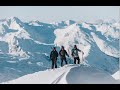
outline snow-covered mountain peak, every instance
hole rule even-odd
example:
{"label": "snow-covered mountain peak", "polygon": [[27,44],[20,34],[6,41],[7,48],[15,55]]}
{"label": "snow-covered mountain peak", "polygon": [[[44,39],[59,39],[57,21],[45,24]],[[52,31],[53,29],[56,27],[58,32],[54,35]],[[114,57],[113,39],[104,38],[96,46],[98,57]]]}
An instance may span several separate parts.
{"label": "snow-covered mountain peak", "polygon": [[18,23],[16,24],[21,24],[22,22],[19,18],[15,17],[11,17],[4,19],[10,24],[14,22]]}
{"label": "snow-covered mountain peak", "polygon": [[71,20],[67,20],[65,21],[55,22],[49,23],[52,24],[58,27],[58,28],[61,27],[66,27],[76,23],[75,21]]}
{"label": "snow-covered mountain peak", "polygon": [[90,23],[99,25],[104,24],[110,25],[116,23],[116,20],[114,19],[108,18],[110,19],[96,19],[88,22],[90,22]]}
{"label": "snow-covered mountain peak", "polygon": [[74,21],[72,20],[68,20],[64,22],[68,25],[68,26],[73,24],[77,22]]}
{"label": "snow-covered mountain peak", "polygon": [[11,17],[7,18],[3,20],[1,20],[0,25],[1,25],[9,29],[16,30],[21,29],[19,28],[23,28],[24,24],[19,18],[15,17]]}
{"label": "snow-covered mountain peak", "polygon": [[6,18],[6,20],[16,21],[19,22],[20,21],[21,23],[21,20],[17,17],[13,17],[15,16]]}
{"label": "snow-covered mountain peak", "polygon": [[47,23],[41,22],[38,20],[34,20],[32,21],[31,21],[27,24],[34,26],[53,26],[51,24]]}

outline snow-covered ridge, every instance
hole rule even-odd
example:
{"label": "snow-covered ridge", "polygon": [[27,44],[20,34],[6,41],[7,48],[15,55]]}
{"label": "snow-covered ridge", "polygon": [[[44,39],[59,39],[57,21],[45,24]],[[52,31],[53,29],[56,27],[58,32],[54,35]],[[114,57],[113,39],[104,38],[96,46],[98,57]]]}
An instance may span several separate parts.
{"label": "snow-covered ridge", "polygon": [[[111,28],[107,29],[107,33],[102,33],[102,31],[106,30],[106,28],[102,28],[101,31],[99,30],[102,25],[95,25],[87,23],[84,23],[80,24],[75,24],[71,25],[66,28],[62,29],[56,29],[54,32],[56,36],[55,42],[54,40],[55,45],[59,46],[59,47],[63,45],[71,56],[71,50],[75,44],[84,52],[85,52],[84,56],[83,56],[87,62],[89,64],[96,67],[97,68],[109,71],[111,73],[115,73],[117,69],[118,71],[119,61],[119,50],[118,33],[119,29],[117,29],[112,26],[111,27],[106,25],[106,27],[110,27]],[[80,55],[82,61],[82,57],[81,52]]]}
{"label": "snow-covered ridge", "polygon": [[0,24],[2,24],[6,26],[10,29],[15,29],[16,30],[21,28],[19,27],[22,27],[24,23],[19,19],[16,17],[9,17],[11,18],[7,18],[1,21]]}
{"label": "snow-covered ridge", "polygon": [[83,66],[71,65],[66,65],[68,66],[64,66],[64,67],[53,70],[49,70],[37,72],[33,74],[31,74],[18,78],[18,79],[7,82],[1,83],[4,84],[118,84],[118,81],[116,80],[111,76],[107,73],[96,69],[93,67],[86,66],[82,65]]}
{"label": "snow-covered ridge", "polygon": [[[80,57],[82,64],[84,61],[87,65],[96,67],[96,68],[101,70],[106,71],[111,75],[118,71],[119,44],[118,39],[119,41],[119,37],[120,23],[116,22],[107,22],[103,20],[103,22],[101,23],[90,23],[86,22],[76,23],[78,22],[72,20],[64,21],[53,23],[45,23],[38,21],[25,22],[16,17],[12,17],[1,20],[0,21],[0,53],[1,67],[0,71],[1,76],[0,81],[1,83],[3,79],[7,74],[11,77],[5,79],[4,81],[6,81],[14,79],[30,73],[33,73],[37,71],[41,71],[51,67],[51,62],[49,56],[51,49],[51,47],[56,46],[58,51],[60,46],[64,45],[67,51],[71,56],[71,50],[75,44],[85,53],[82,60],[82,55],[80,52]],[[58,67],[60,64],[60,60],[58,60]],[[72,61],[73,59],[70,55],[70,60]]]}
{"label": "snow-covered ridge", "polygon": [[95,20],[97,19],[90,21],[89,22],[89,23],[96,24],[109,24],[107,25],[112,24],[113,24],[117,22],[115,19],[109,19],[111,18],[107,19],[103,19],[105,20],[101,19],[99,19]]}
{"label": "snow-covered ridge", "polygon": [[61,27],[65,27],[73,24],[77,22],[72,20],[67,20],[67,21],[55,22],[50,23],[50,24],[55,25],[55,26],[60,28]]}

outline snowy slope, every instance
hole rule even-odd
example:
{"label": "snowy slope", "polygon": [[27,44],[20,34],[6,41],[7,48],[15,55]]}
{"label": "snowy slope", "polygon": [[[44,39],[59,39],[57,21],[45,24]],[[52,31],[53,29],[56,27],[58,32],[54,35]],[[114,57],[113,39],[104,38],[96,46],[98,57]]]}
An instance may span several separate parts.
{"label": "snowy slope", "polygon": [[[0,58],[0,77],[1,75],[0,82],[1,82],[17,78],[26,74],[30,73],[34,73],[34,72],[47,69],[50,65],[49,55],[51,48],[54,44],[53,45],[52,41],[55,38],[51,38],[53,37],[45,37],[46,34],[50,34],[54,31],[49,31],[50,30],[54,30],[54,28],[51,28],[49,29],[47,25],[45,23],[44,27],[37,27],[29,25],[28,24],[23,22],[16,17],[12,17],[0,21]],[[51,40],[49,40],[50,39],[49,38],[53,39]],[[43,36],[41,35],[42,33],[43,35]],[[54,36],[52,33],[53,36],[54,37]],[[47,43],[45,43],[46,41]],[[44,30],[45,29],[47,30]],[[8,78],[5,78],[6,77]]]}
{"label": "snowy slope", "polygon": [[[118,70],[119,62],[119,58],[118,60],[119,54],[119,50],[118,33],[119,29],[114,29],[111,27],[113,29],[109,29],[110,31],[109,36],[106,35],[108,34],[104,34],[100,33],[103,31],[97,31],[99,30],[98,26],[86,23],[79,24],[75,23],[77,24],[70,25],[69,27],[62,29],[58,29],[54,32],[56,36],[55,42],[54,40],[55,45],[60,46],[64,45],[69,54],[71,54],[71,50],[75,44],[85,53],[83,57],[86,58],[83,60],[86,60],[86,63],[97,68],[107,71],[112,74],[116,72]],[[82,56],[80,52],[80,55],[79,55],[82,61]],[[111,30],[112,30],[114,31],[111,32]],[[115,37],[112,36],[114,35]]]}
{"label": "snowy slope", "polygon": [[[49,24],[47,23],[43,23],[39,21],[32,21],[27,23],[20,20],[19,18],[15,17],[12,17],[8,18],[0,20],[0,63],[1,70],[0,68],[0,77],[1,75],[0,82],[1,82],[14,79],[30,73],[33,73],[37,71],[45,70],[48,68],[50,68],[50,61],[49,56],[51,49],[54,45],[55,36],[54,33],[53,33],[56,28],[62,28],[64,27],[73,23],[73,21],[71,21],[63,22],[64,26],[62,26],[62,22],[60,25]],[[6,77],[8,78],[3,78]]]}
{"label": "snowy slope", "polygon": [[[34,21],[27,22],[21,21],[19,18],[15,17],[11,17],[4,19],[0,20],[0,83],[6,81],[15,79],[24,75],[34,73],[36,72],[45,70],[51,67],[51,62],[49,56],[51,49],[51,47],[56,46],[58,51],[59,51],[61,45],[64,45],[69,54],[71,55],[71,49],[73,48],[74,44],[77,44],[78,48],[79,48],[85,52],[83,59],[84,58],[85,62],[81,61],[81,62],[86,64],[90,66],[94,66],[96,68],[104,71],[107,72],[112,75],[113,74],[118,71],[118,54],[119,46],[118,39],[120,27],[118,22],[110,21],[104,21],[104,20],[100,23],[92,23],[82,22],[78,24],[78,23],[72,20],[58,22],[50,23],[45,23],[38,21],[32,20]],[[60,66],[60,61],[58,57],[58,66]],[[70,56],[69,60],[73,60],[74,59]],[[82,58],[81,52],[80,54],[80,58]]]}
{"label": "snowy slope", "polygon": [[118,71],[112,75],[116,80],[120,80],[120,71]]}
{"label": "snowy slope", "polygon": [[1,83],[4,84],[117,84],[118,82],[111,76],[107,73],[96,69],[94,67],[90,67],[85,65],[77,66],[79,65],[66,65],[68,66],[64,66],[64,67],[53,70],[49,70],[37,72],[33,74],[28,75],[18,78],[18,79],[7,82]]}

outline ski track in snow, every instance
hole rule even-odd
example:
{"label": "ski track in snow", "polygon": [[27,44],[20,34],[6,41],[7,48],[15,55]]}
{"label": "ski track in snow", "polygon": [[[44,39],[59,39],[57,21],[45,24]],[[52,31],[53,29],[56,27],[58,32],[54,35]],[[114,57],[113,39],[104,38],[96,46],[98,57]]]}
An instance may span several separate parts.
{"label": "ski track in snow", "polygon": [[21,77],[15,80],[14,80],[7,82],[1,83],[4,84],[117,84],[120,82],[116,80],[111,76],[111,75],[106,72],[101,71],[92,67],[84,65],[66,65],[60,68],[58,68],[54,70],[49,69],[51,70],[42,71],[32,74]]}
{"label": "ski track in snow", "polygon": [[61,75],[50,84],[56,84],[61,80],[65,73],[65,72],[61,74],[63,75]]}

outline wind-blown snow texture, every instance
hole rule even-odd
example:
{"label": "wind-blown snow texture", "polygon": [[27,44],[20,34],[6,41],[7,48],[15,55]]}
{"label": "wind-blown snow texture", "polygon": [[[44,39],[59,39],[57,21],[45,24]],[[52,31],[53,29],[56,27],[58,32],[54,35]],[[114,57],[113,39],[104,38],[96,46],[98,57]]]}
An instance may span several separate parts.
{"label": "wind-blown snow texture", "polygon": [[[112,75],[120,69],[118,69],[119,63],[119,37],[120,23],[113,21],[113,20],[108,22],[104,21],[100,22],[90,23],[85,22],[79,23],[76,22],[71,20],[51,23],[45,23],[38,21],[24,22],[19,19],[16,17],[10,17],[12,18],[8,18],[0,20],[0,83],[10,80],[12,80],[27,74],[33,73],[38,71],[42,71],[47,69],[51,67],[51,62],[49,58],[49,56],[51,49],[54,45],[58,47],[57,50],[59,50],[60,45],[64,45],[69,54],[71,55],[71,50],[75,44],[85,53],[83,57],[85,61],[83,61],[81,53],[80,54],[81,61],[83,64],[83,62],[87,65],[92,66],[103,71],[107,72],[111,75]],[[69,60],[72,60],[72,57],[70,57]],[[60,62],[60,60],[58,60],[58,65]]]}

